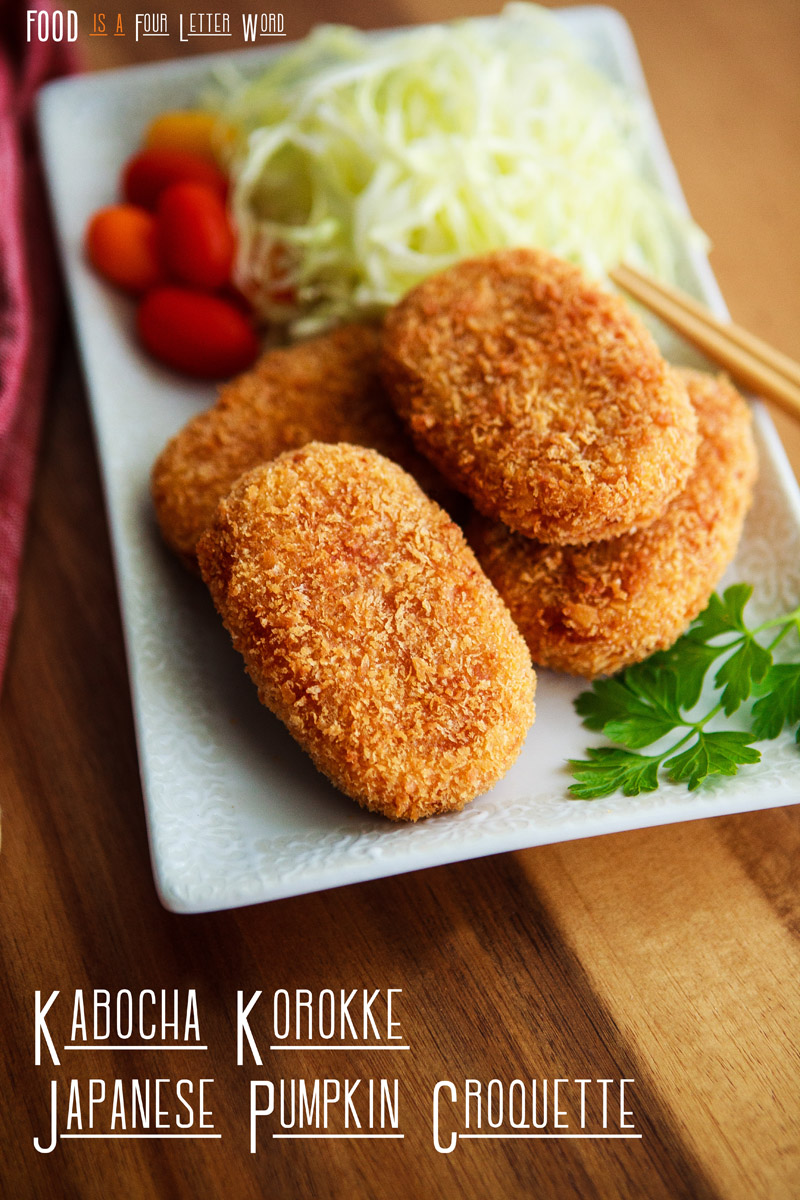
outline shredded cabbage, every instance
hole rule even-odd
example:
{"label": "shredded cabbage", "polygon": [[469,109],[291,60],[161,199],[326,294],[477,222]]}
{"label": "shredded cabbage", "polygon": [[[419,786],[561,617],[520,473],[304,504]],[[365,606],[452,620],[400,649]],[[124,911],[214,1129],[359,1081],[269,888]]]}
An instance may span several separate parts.
{"label": "shredded cabbage", "polygon": [[371,38],[346,27],[322,26],[294,49],[276,59],[253,82],[230,78],[213,106],[239,133],[232,159],[232,211],[238,234],[236,280],[266,320],[288,325],[293,335],[304,335],[347,320],[374,316],[396,301],[418,280],[462,258],[503,246],[540,245],[600,276],[625,257],[665,278],[674,278],[674,247],[695,227],[664,198],[644,167],[643,117],[634,100],[587,64],[578,47],[553,17],[532,5],[514,3],[492,20],[476,19]]}

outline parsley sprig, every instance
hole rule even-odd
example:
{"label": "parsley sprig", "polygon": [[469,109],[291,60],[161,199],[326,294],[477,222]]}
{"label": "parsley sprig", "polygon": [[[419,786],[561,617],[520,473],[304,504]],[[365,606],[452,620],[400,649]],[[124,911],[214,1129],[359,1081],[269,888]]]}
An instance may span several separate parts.
{"label": "parsley sprig", "polygon": [[[628,668],[616,677],[598,680],[574,702],[586,728],[600,732],[615,745],[588,749],[586,759],[569,760],[575,780],[569,791],[579,799],[596,799],[620,790],[629,797],[658,789],[662,769],[670,779],[694,790],[709,776],[737,774],[740,765],[760,762],[761,753],[752,743],[777,737],[785,727],[800,724],[800,662],[773,662],[773,652],[789,633],[800,638],[800,608],[750,628],[743,614],[753,590],[748,584],[735,584],[712,599],[687,632],[670,649]],[[716,718],[730,717],[752,696],[757,698],[747,712],[746,729],[708,728]],[[707,676],[712,667],[716,667],[707,711],[697,713]],[[669,739],[667,745],[654,754],[643,754],[638,751]],[[800,727],[795,738],[800,743]]]}

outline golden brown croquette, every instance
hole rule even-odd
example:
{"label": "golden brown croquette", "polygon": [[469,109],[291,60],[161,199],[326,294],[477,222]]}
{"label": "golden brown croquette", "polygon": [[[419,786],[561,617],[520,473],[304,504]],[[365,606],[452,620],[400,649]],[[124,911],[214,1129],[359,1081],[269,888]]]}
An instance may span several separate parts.
{"label": "golden brown croquette", "polygon": [[347,441],[379,449],[416,475],[424,488],[447,503],[447,488],[435,469],[416,453],[386,397],[378,377],[379,332],[369,326],[351,325],[289,348],[267,351],[252,370],[223,387],[215,406],[193,418],[167,445],[155,463],[152,475],[152,491],[157,518],[167,544],[193,567],[197,540],[211,519],[217,505],[242,473],[286,450],[314,440],[328,442]]}
{"label": "golden brown croquette", "polygon": [[736,551],[756,475],[756,458],[749,409],[728,381],[684,369],[680,372],[699,417],[700,442],[696,466],[684,492],[673,500],[662,517],[644,529],[603,542],[580,547],[555,547],[526,539],[500,524],[476,515],[467,532],[480,562],[504,599],[527,642],[535,664],[591,678],[615,672],[671,645],[704,607]]}
{"label": "golden brown croquette", "polygon": [[516,759],[534,716],[535,679],[528,651],[505,606],[480,569],[460,530],[402,469],[374,451],[350,445],[312,443],[245,474],[222,503],[197,548],[201,572],[259,694],[333,783],[364,806],[394,819],[412,820],[459,808],[497,782]]}
{"label": "golden brown croquette", "polygon": [[620,299],[590,282],[579,269],[537,249],[509,249],[464,261],[422,282],[386,315],[382,374],[392,400],[420,448],[452,484],[466,493],[478,509],[528,536],[555,543],[581,543],[608,538],[655,520],[685,485],[694,464],[697,445],[696,418],[682,382],[668,369],[648,331]]}

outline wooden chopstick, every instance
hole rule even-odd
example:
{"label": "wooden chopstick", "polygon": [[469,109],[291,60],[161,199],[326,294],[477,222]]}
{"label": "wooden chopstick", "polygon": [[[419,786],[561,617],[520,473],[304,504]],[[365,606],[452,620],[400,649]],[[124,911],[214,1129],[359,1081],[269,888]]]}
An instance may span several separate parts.
{"label": "wooden chopstick", "polygon": [[624,264],[608,272],[611,279],[659,316],[726,370],[736,382],[774,402],[790,414],[800,419],[800,365],[735,324],[720,321],[692,297],[641,272],[636,268]]}

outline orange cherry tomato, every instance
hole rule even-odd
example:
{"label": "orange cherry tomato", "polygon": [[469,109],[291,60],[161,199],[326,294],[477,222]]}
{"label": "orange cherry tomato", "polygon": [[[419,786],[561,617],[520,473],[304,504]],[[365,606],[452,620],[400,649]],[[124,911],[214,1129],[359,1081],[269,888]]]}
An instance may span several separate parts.
{"label": "orange cherry tomato", "polygon": [[148,211],[130,204],[120,204],[101,209],[90,219],[86,234],[86,246],[89,259],[97,271],[112,283],[135,294],[143,292],[163,281],[164,275],[158,256],[155,219]]}
{"label": "orange cherry tomato", "polygon": [[233,376],[253,364],[259,350],[258,340],[251,324],[242,313],[227,302],[215,296],[174,286],[163,286],[150,291],[139,306],[137,317],[139,336],[146,350],[159,361],[185,374],[201,379],[221,379]]}
{"label": "orange cherry tomato", "polygon": [[191,181],[205,184],[216,191],[224,199],[227,194],[228,184],[226,176],[208,160],[190,152],[169,148],[152,148],[143,151],[132,158],[125,167],[122,180],[123,193],[127,201],[148,209],[154,209],[161,193],[164,189],[174,183]]}
{"label": "orange cherry tomato", "polygon": [[144,141],[145,148],[174,149],[188,151],[213,163],[218,161],[218,149],[233,138],[233,131],[220,121],[216,115],[200,110],[173,110],[161,114],[152,121],[145,132]]}
{"label": "orange cherry tomato", "polygon": [[170,185],[159,196],[157,211],[157,237],[160,256],[168,273],[176,279],[194,286],[211,290],[221,287],[229,281],[236,244],[223,201],[215,190],[202,183],[184,182]]}

